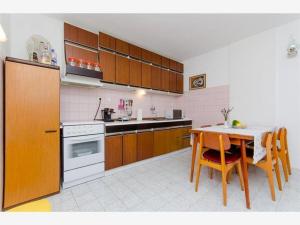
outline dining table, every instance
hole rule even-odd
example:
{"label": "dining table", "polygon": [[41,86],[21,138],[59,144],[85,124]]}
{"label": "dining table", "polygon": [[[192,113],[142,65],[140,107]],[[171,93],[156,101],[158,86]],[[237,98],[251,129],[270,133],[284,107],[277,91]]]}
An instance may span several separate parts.
{"label": "dining table", "polygon": [[246,142],[254,141],[254,147],[253,162],[254,164],[266,156],[266,152],[265,148],[261,144],[261,140],[264,133],[269,132],[273,132],[276,128],[272,126],[249,126],[245,128],[238,128],[228,127],[224,125],[215,125],[217,126],[212,126],[196,128],[193,128],[190,130],[192,138],[191,137],[192,151],[192,158],[190,176],[190,182],[193,182],[195,162],[196,160],[197,147],[199,142],[200,133],[205,132],[213,132],[222,134],[226,134],[229,136],[231,144],[239,146],[241,153],[242,171],[244,183],[245,191],[246,206],[249,210],[251,208],[250,203],[250,197],[248,180],[247,157],[246,150],[247,152],[246,146]]}

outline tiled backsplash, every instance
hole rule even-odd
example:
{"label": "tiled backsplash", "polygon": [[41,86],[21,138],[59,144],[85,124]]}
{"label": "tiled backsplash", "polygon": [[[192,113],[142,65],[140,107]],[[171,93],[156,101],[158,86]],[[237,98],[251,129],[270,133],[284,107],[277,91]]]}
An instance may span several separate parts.
{"label": "tiled backsplash", "polygon": [[117,107],[120,98],[126,98],[133,99],[133,117],[136,117],[136,112],[139,108],[143,110],[143,117],[153,117],[150,110],[151,106],[155,106],[157,112],[157,116],[164,116],[165,110],[176,108],[183,109],[185,116],[193,120],[193,124],[195,127],[205,124],[213,124],[224,121],[220,112],[221,108],[228,106],[229,92],[228,86],[223,86],[191,91],[187,92],[182,96],[178,97],[165,95],[153,94],[148,93],[142,97],[135,92],[131,92],[111,90],[98,88],[90,88],[67,86],[62,86],[61,91],[61,121],[89,120],[93,119],[98,106],[98,98],[101,97],[102,101],[101,108],[107,107],[110,108],[114,108],[116,112],[113,116],[113,118],[119,117]]}

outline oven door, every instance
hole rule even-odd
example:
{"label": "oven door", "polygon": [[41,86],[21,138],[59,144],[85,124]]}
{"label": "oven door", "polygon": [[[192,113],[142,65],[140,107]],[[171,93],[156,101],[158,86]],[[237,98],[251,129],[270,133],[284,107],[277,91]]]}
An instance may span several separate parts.
{"label": "oven door", "polygon": [[75,137],[70,137],[64,138],[64,153],[63,157],[64,165],[64,172],[69,170],[86,166],[102,162],[104,161],[104,134],[100,134],[98,135],[91,135]]}

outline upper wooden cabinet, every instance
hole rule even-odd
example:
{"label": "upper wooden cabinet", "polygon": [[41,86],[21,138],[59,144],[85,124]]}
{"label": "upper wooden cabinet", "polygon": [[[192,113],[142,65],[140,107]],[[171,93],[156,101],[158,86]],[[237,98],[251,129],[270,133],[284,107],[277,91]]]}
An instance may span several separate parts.
{"label": "upper wooden cabinet", "polygon": [[104,48],[112,50],[116,50],[116,39],[113,37],[107,34],[100,32],[99,33],[99,46]]}
{"label": "upper wooden cabinet", "polygon": [[177,91],[177,74],[175,72],[171,71],[169,71],[169,91],[172,92],[176,93]]}
{"label": "upper wooden cabinet", "polygon": [[184,65],[181,63],[177,62],[177,72],[182,73],[184,72]]}
{"label": "upper wooden cabinet", "polygon": [[142,132],[137,134],[137,157],[138,161],[141,160],[147,159],[153,157],[153,133],[152,131]]}
{"label": "upper wooden cabinet", "polygon": [[114,83],[116,80],[116,55],[113,53],[106,51],[100,50],[99,53],[99,58],[100,66],[103,72],[103,81],[110,82]]}
{"label": "upper wooden cabinet", "polygon": [[184,78],[182,74],[176,74],[177,77],[176,82],[176,92],[182,94],[183,92],[183,80]]}
{"label": "upper wooden cabinet", "polygon": [[155,66],[151,66],[151,85],[152,89],[159,90],[161,89],[161,70],[160,68]]}
{"label": "upper wooden cabinet", "polygon": [[166,58],[167,57],[162,57],[161,60],[161,66],[164,68],[169,69],[170,67],[170,59]]}
{"label": "upper wooden cabinet", "polygon": [[129,53],[130,57],[137,59],[141,59],[142,55],[142,49],[140,47],[130,44],[129,49]]}
{"label": "upper wooden cabinet", "polygon": [[132,86],[134,86],[138,87],[142,86],[142,63],[139,61],[135,61],[137,60],[130,59],[130,80],[129,84]]}
{"label": "upper wooden cabinet", "polygon": [[171,59],[170,59],[169,63],[170,61],[169,67],[171,70],[176,71],[177,71],[177,62]]}
{"label": "upper wooden cabinet", "polygon": [[142,64],[142,87],[147,88],[151,88],[151,65],[143,63]]}
{"label": "upper wooden cabinet", "polygon": [[129,44],[126,42],[119,39],[116,39],[116,52],[126,55],[129,55]]}
{"label": "upper wooden cabinet", "polygon": [[161,90],[165,91],[169,91],[169,71],[164,69],[161,69]]}
{"label": "upper wooden cabinet", "polygon": [[130,75],[129,70],[129,59],[125,57],[118,55],[116,55],[116,83],[120,84],[124,84],[128,85],[129,83],[129,77]]}
{"label": "upper wooden cabinet", "polygon": [[123,142],[122,135],[114,135],[116,136],[111,136],[105,137],[105,170],[107,170],[112,169],[117,167],[122,166],[123,162]]}
{"label": "upper wooden cabinet", "polygon": [[76,27],[67,23],[64,23],[64,39],[75,43],[89,47],[97,49],[98,47],[98,43],[97,45],[98,39],[98,35],[94,33],[87,31],[78,27]]}
{"label": "upper wooden cabinet", "polygon": [[159,55],[155,53],[152,53],[152,56],[151,63],[158,66],[161,66],[162,61],[162,57]]}
{"label": "upper wooden cabinet", "polygon": [[80,48],[73,45],[69,45],[67,42],[65,45],[65,50],[66,62],[69,57],[74,57],[80,59],[82,59],[88,61],[94,62],[98,62],[98,52],[96,51],[92,51],[88,50],[85,48]]}
{"label": "upper wooden cabinet", "polygon": [[142,60],[146,62],[152,63],[153,58],[153,54],[152,52],[145,49],[142,49]]}

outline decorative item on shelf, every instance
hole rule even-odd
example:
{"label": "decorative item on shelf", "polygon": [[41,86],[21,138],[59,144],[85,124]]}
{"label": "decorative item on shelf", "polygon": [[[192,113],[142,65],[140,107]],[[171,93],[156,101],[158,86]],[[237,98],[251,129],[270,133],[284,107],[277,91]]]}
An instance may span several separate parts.
{"label": "decorative item on shelf", "polygon": [[45,38],[43,36],[37,35],[33,35],[27,40],[26,45],[26,47],[29,59],[31,61],[49,64],[51,64],[51,54],[50,49],[52,49],[51,46],[50,42]]}
{"label": "decorative item on shelf", "polygon": [[100,67],[98,63],[95,63],[94,66],[94,70],[100,72],[101,71]]}
{"label": "decorative item on shelf", "polygon": [[93,62],[88,61],[87,64],[87,69],[92,70],[94,70],[94,66],[95,67]]}
{"label": "decorative item on shelf", "polygon": [[189,86],[190,90],[201,89],[206,88],[206,74],[199,74],[201,75],[197,75],[189,77]]}
{"label": "decorative item on shelf", "polygon": [[230,127],[229,116],[230,113],[233,109],[233,107],[229,108],[226,108],[228,109],[224,108],[222,109],[221,112],[223,116],[225,121],[224,124],[225,127],[228,128]]}
{"label": "decorative item on shelf", "polygon": [[85,60],[81,59],[79,59],[78,67],[79,66],[81,68],[87,68],[87,62]]}
{"label": "decorative item on shelf", "polygon": [[291,35],[290,40],[287,50],[288,57],[293,57],[297,55],[298,51],[298,50],[300,46],[299,43],[298,45],[296,41]]}
{"label": "decorative item on shelf", "polygon": [[6,42],[7,41],[7,37],[1,24],[0,25],[0,42]]}
{"label": "decorative item on shelf", "polygon": [[71,66],[77,66],[78,62],[78,59],[74,57],[69,57],[68,60],[68,64]]}

